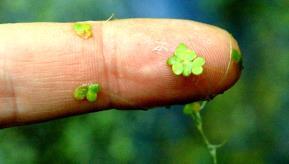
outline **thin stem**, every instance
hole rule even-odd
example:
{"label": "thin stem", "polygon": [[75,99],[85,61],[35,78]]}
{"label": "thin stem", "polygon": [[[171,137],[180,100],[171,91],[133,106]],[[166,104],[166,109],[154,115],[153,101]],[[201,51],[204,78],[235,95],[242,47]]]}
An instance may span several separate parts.
{"label": "thin stem", "polygon": [[207,102],[208,101],[202,101],[200,109],[201,110],[206,106]]}
{"label": "thin stem", "polygon": [[203,101],[200,106],[200,110],[194,110],[191,116],[192,116],[193,119],[196,127],[201,135],[201,136],[203,139],[204,143],[205,143],[207,148],[209,151],[209,153],[213,160],[213,164],[217,164],[217,148],[218,148],[223,145],[217,145],[211,144],[209,140],[205,134],[203,128],[202,122],[202,118],[199,111],[203,109],[205,106],[207,102],[205,101]]}

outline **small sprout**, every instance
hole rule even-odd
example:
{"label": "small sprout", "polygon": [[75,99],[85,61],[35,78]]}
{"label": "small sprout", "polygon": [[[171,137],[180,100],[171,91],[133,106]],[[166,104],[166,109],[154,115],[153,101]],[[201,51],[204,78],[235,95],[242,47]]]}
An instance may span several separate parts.
{"label": "small sprout", "polygon": [[186,77],[190,76],[191,74],[198,75],[202,74],[203,70],[203,66],[205,63],[205,59],[202,57],[198,57],[195,51],[189,49],[184,43],[180,43],[176,49],[173,55],[167,60],[167,64],[172,66],[172,70],[175,75],[182,75]]}
{"label": "small sprout", "polygon": [[97,93],[99,93],[101,89],[100,85],[96,83],[92,83],[94,84],[83,85],[79,87],[77,87],[74,91],[74,96],[75,100],[80,101],[85,99],[85,98],[90,102],[95,102],[97,99]]}
{"label": "small sprout", "polygon": [[238,63],[242,60],[242,56],[239,52],[238,50],[234,49],[233,48],[231,56],[234,61]]}
{"label": "small sprout", "polygon": [[199,102],[195,102],[187,104],[186,104],[183,109],[183,113],[187,115],[191,115],[197,112],[200,112],[201,111],[203,107],[201,103]]}
{"label": "small sprout", "polygon": [[231,53],[231,57],[234,62],[237,63],[241,71],[243,68],[242,54],[238,51],[239,50],[233,49]]}
{"label": "small sprout", "polygon": [[75,23],[73,26],[73,28],[77,35],[81,37],[82,38],[87,39],[93,36],[92,29],[92,25],[87,23],[83,23],[77,22],[79,23]]}

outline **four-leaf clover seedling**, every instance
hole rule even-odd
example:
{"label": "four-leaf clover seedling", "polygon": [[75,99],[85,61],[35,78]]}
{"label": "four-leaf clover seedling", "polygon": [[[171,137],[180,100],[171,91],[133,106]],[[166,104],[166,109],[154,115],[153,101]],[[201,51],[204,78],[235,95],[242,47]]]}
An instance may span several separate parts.
{"label": "four-leaf clover seedling", "polygon": [[205,63],[205,59],[202,57],[198,57],[196,53],[192,50],[187,47],[184,43],[180,43],[176,49],[173,55],[167,60],[167,64],[172,66],[172,70],[175,75],[182,75],[186,77],[190,76],[191,74],[195,75],[199,75],[203,73],[203,66]]}
{"label": "four-leaf clover seedling", "polygon": [[89,101],[90,102],[95,102],[97,99],[97,93],[99,93],[101,89],[100,85],[96,83],[91,83],[93,84],[83,85],[82,85],[78,87],[74,90],[74,96],[75,100],[80,101],[85,100],[85,99]]}
{"label": "four-leaf clover seedling", "polygon": [[76,34],[82,38],[84,39],[88,39],[93,36],[92,29],[92,25],[88,23],[83,23],[77,22],[79,23],[75,23],[73,26],[73,28]]}

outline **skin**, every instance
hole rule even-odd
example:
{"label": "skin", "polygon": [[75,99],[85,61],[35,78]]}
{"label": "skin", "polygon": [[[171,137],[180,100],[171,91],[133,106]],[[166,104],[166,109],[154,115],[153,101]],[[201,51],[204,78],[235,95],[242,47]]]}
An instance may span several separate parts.
{"label": "skin", "polygon": [[[0,127],[7,127],[44,121],[63,117],[113,108],[124,109],[136,109],[189,102],[197,100],[207,99],[225,91],[237,81],[240,75],[240,68],[236,62],[231,62],[230,52],[233,48],[239,51],[237,43],[230,34],[223,30],[213,26],[191,21],[181,20],[155,19],[129,19],[125,20],[98,22],[89,22],[93,27],[93,37],[86,40],[79,37],[73,31],[73,23],[25,23],[0,25]],[[205,58],[204,72],[200,76],[178,77],[173,74],[170,67],[166,63],[168,57],[172,55],[177,45],[181,42],[185,43],[199,55]],[[102,88],[95,103],[74,101],[73,91],[78,85],[96,82],[100,84]]]}

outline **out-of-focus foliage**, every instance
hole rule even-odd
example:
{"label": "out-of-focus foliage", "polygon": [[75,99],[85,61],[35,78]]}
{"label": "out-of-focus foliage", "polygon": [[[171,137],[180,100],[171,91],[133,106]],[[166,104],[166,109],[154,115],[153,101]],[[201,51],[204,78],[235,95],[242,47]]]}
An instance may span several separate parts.
{"label": "out-of-focus foliage", "polygon": [[[114,12],[117,18],[140,17],[159,17],[192,19],[220,26],[231,32],[239,42],[244,56],[244,70],[240,81],[230,90],[211,101],[203,112],[205,130],[211,139],[217,143],[227,140],[226,145],[219,150],[220,163],[231,164],[238,164],[289,163],[289,22],[289,0],[219,0],[215,1],[207,0],[202,1],[146,0],[54,0],[0,0],[0,23],[47,21],[73,21],[106,19]],[[40,124],[6,129],[0,131],[0,163],[128,163],[209,163],[211,160],[199,135],[194,128],[191,119],[183,115],[180,106],[176,106],[171,109],[160,108],[147,111],[122,111],[112,110],[58,120]]]}

